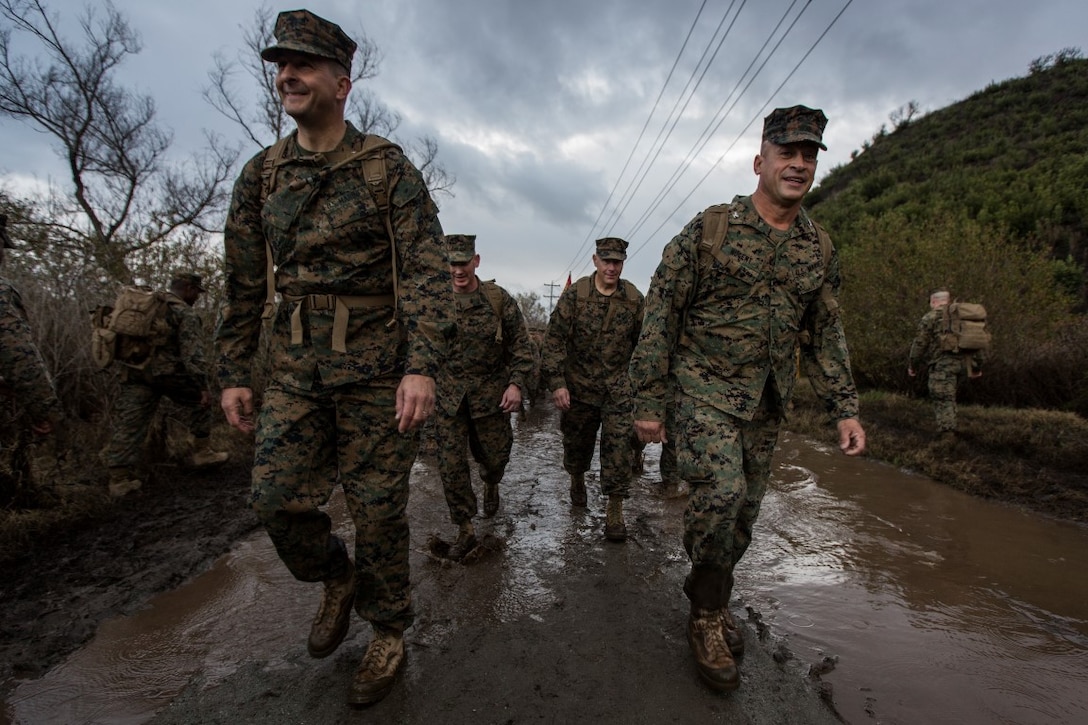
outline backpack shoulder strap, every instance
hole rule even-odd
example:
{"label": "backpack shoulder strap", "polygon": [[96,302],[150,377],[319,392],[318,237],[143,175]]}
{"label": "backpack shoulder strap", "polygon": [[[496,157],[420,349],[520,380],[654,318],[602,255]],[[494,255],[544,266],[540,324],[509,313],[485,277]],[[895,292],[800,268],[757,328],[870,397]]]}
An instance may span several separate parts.
{"label": "backpack shoulder strap", "polygon": [[288,135],[279,139],[267,149],[262,164],[262,170],[261,175],[262,183],[260,199],[262,207],[270,194],[274,191],[278,167],[285,163],[292,137]]}
{"label": "backpack shoulder strap", "polygon": [[393,324],[397,321],[399,294],[399,277],[397,248],[391,214],[391,198],[385,154],[379,152],[391,147],[401,151],[399,146],[379,136],[368,134],[362,137],[362,141],[352,158],[362,157],[363,178],[383,218],[391,247],[393,293],[394,297],[393,317],[389,324]]}
{"label": "backpack shoulder strap", "polygon": [[[279,139],[267,149],[262,163],[260,205],[262,209],[268,198],[275,189],[277,171],[279,166],[283,164],[290,146],[291,136],[287,135]],[[271,245],[266,238],[266,298],[262,314],[262,319],[269,319],[273,315],[275,300],[275,265]]]}
{"label": "backpack shoulder strap", "polygon": [[503,319],[503,301],[502,292],[494,280],[481,281],[481,289],[489,303],[497,319],[497,329],[495,339],[496,343],[501,343],[503,339],[503,331],[502,327]]}
{"label": "backpack shoulder strap", "polygon": [[576,298],[581,301],[587,300],[590,296],[591,288],[591,281],[589,277],[581,277],[575,284]]}
{"label": "backpack shoulder strap", "polygon": [[729,223],[728,216],[731,204],[719,204],[708,207],[703,213],[703,232],[698,251],[700,262],[707,256],[714,258],[723,263],[728,262],[723,258],[722,249],[727,235]]}
{"label": "backpack shoulder strap", "polygon": [[[830,267],[830,262],[833,252],[833,245],[829,235],[820,225],[813,221],[812,223],[817,233],[823,265],[823,273],[825,281]],[[824,283],[821,287],[820,296],[829,312],[833,312],[838,309],[838,303],[832,294],[829,286]]]}
{"label": "backpack shoulder strap", "polygon": [[[401,149],[398,145],[379,136],[366,134],[354,143],[352,151],[326,154],[330,163],[320,173],[327,174],[355,160],[361,160],[364,181],[382,215],[390,242],[392,255],[394,299],[394,313],[390,325],[397,320],[397,301],[399,297],[399,280],[397,252],[391,216],[391,197],[385,156],[379,152],[389,148]],[[270,194],[275,190],[276,173],[278,168],[288,160],[291,136],[284,136],[269,148],[262,163],[262,179],[261,202],[262,207]],[[263,317],[267,319],[273,314],[275,298],[275,266],[271,247],[266,240],[267,273],[266,298]]]}

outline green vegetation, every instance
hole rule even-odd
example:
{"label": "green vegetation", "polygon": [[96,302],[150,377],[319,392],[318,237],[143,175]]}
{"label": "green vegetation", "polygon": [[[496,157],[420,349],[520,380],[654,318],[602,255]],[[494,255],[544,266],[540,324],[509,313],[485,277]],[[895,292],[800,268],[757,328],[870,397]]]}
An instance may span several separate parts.
{"label": "green vegetation", "polygon": [[905,393],[913,383],[905,375],[909,345],[933,287],[949,286],[958,299],[985,303],[995,335],[994,348],[984,377],[966,393],[973,402],[1014,407],[1034,406],[1088,413],[1088,289],[1085,284],[1088,261],[1088,196],[1083,192],[1088,169],[1088,64],[1075,49],[1034,61],[1029,76],[994,84],[963,101],[922,117],[900,113],[892,133],[882,129],[850,164],[832,170],[809,197],[808,209],[831,233],[842,256],[845,283],[842,301],[855,372],[861,386]]}

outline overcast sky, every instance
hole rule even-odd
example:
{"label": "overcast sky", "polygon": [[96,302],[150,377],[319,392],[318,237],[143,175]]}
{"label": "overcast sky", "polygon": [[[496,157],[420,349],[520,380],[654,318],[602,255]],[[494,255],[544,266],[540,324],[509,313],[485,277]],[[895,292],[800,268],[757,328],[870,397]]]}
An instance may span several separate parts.
{"label": "overcast sky", "polygon": [[[914,100],[925,113],[959,101],[995,82],[1026,75],[1031,60],[1072,46],[1088,53],[1088,4],[1081,0],[736,0],[312,0],[304,6],[352,31],[362,27],[384,54],[379,76],[365,85],[404,118],[396,136],[405,141],[426,133],[438,141],[441,163],[457,178],[453,196],[437,196],[446,233],[476,233],[482,278],[494,278],[512,291],[533,291],[547,301],[551,284],[589,272],[593,238],[621,236],[631,243],[624,275],[644,291],[665,243],[700,209],[755,189],[752,159],[758,148],[763,117],[774,107],[801,104],[822,108],[830,119],[818,176],[843,163],[901,107]],[[241,49],[242,26],[249,26],[260,0],[116,0],[115,4],[143,39],[143,50],[122,68],[122,78],[155,99],[160,124],[174,133],[173,153],[180,159],[200,149],[206,128],[241,142],[240,134],[201,98],[216,51],[232,57]],[[49,138],[12,119],[0,119],[5,142],[0,176],[10,188],[65,179]],[[85,4],[76,0],[46,0],[72,39]],[[300,7],[264,4],[276,11]]]}

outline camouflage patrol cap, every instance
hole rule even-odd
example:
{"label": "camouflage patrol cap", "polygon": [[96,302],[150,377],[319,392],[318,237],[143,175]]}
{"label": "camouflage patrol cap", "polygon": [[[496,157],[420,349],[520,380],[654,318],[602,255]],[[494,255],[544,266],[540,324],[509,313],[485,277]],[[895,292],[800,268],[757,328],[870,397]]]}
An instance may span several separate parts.
{"label": "camouflage patrol cap", "polygon": [[601,259],[622,261],[627,259],[626,250],[628,246],[628,242],[616,237],[607,237],[596,240],[596,256]]}
{"label": "camouflage patrol cap", "polygon": [[782,145],[807,141],[815,143],[823,150],[828,150],[822,141],[822,134],[828,119],[821,110],[798,105],[788,108],[778,108],[764,118],[763,140]]}
{"label": "camouflage patrol cap", "polygon": [[201,292],[205,292],[207,291],[202,284],[202,276],[198,274],[189,272],[176,272],[173,276],[173,282],[183,282],[191,285]]}
{"label": "camouflage patrol cap", "polygon": [[447,257],[450,264],[464,264],[472,261],[476,254],[475,247],[476,235],[456,234],[446,235]]}
{"label": "camouflage patrol cap", "polygon": [[0,214],[0,248],[11,248],[12,244],[7,232],[7,214]]}
{"label": "camouflage patrol cap", "polygon": [[261,50],[261,57],[267,62],[277,62],[285,51],[294,51],[334,60],[350,71],[352,60],[357,47],[355,42],[337,25],[314,14],[306,9],[280,12],[277,18],[274,31],[276,44]]}

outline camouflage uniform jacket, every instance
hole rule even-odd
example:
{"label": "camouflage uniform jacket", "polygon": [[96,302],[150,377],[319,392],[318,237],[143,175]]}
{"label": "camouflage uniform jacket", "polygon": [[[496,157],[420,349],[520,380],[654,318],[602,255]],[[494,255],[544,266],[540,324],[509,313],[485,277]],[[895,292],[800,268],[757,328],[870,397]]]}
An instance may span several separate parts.
{"label": "camouflage uniform jacket", "polygon": [[4,385],[12,390],[16,400],[27,412],[31,421],[40,422],[60,415],[60,406],[40,352],[33,339],[27,316],[18,291],[5,279],[0,276],[0,376]]}
{"label": "camouflage uniform jacket", "polygon": [[630,405],[632,391],[628,375],[628,364],[642,325],[644,297],[628,280],[620,279],[616,290],[610,295],[603,295],[595,288],[595,271],[589,278],[589,295],[581,300],[577,293],[579,283],[572,284],[562,293],[550,317],[543,345],[542,374],[550,391],[567,387],[572,398],[591,405],[618,408]]}
{"label": "camouflage uniform jacket", "polygon": [[[359,160],[336,169],[316,183],[309,177],[326,165],[324,154],[309,154],[297,146],[297,132],[289,160],[277,170],[277,182],[262,207],[262,167],[267,148],[247,163],[235,185],[224,234],[226,290],[217,331],[217,372],[222,387],[251,387],[251,365],[262,329],[261,311],[266,298],[266,241],[270,243],[276,268],[274,285],[280,295],[393,295],[393,258],[384,217],[366,186]],[[417,168],[396,148],[381,150],[385,156],[400,285],[395,324],[393,306],[351,308],[346,331],[346,353],[332,350],[334,309],[311,309],[310,302],[280,300],[273,320],[270,344],[270,377],[278,382],[308,391],[318,384],[330,387],[404,374],[435,375],[444,334],[450,333],[451,288],[437,209]],[[291,345],[291,316],[298,304],[304,329],[302,344]],[[361,134],[350,123],[337,151],[350,151]]]}
{"label": "camouflage uniform jacket", "polygon": [[[463,399],[467,398],[470,417],[477,418],[498,413],[503,393],[511,383],[518,385],[525,397],[533,366],[533,359],[525,321],[516,301],[506,290],[490,281],[480,281],[476,291],[463,294],[455,293],[456,332],[450,346],[450,353],[439,370],[437,397],[439,407],[447,415],[455,415]],[[493,287],[501,297],[501,321],[497,316],[485,290],[485,285]]]}
{"label": "camouflage uniform jacket", "polygon": [[165,319],[171,331],[165,343],[156,348],[151,361],[143,371],[134,370],[125,366],[121,366],[123,373],[133,380],[139,380],[149,375],[153,376],[174,375],[188,375],[198,380],[203,387],[207,387],[208,371],[204,350],[205,341],[202,322],[196,311],[182,299],[170,292],[163,292],[162,295],[166,302]]}
{"label": "camouflage uniform jacket", "polygon": [[972,370],[981,370],[987,355],[982,351],[976,351],[968,354],[945,351],[941,350],[941,336],[946,306],[928,311],[923,317],[920,322],[909,352],[909,363],[911,368],[918,371],[923,364],[929,367],[934,365],[943,357],[963,357],[965,363],[970,357]]}
{"label": "camouflage uniform jacket", "polygon": [[[838,256],[833,252],[826,274],[815,226],[803,209],[789,231],[776,231],[762,220],[748,196],[737,196],[730,207],[728,232],[723,248],[728,265],[708,255],[700,261],[703,220],[701,212],[665,248],[648,293],[642,337],[631,361],[631,378],[636,391],[636,420],[663,421],[671,382],[686,395],[741,419],[752,420],[768,382],[773,385],[783,410],[789,402],[796,379],[796,354],[802,329],[810,330],[811,342],[800,347],[802,368],[835,421],[858,415],[858,402],[840,315],[821,298],[821,286],[829,284],[835,297],[841,284]],[[713,264],[701,272],[698,267],[709,260]]]}

